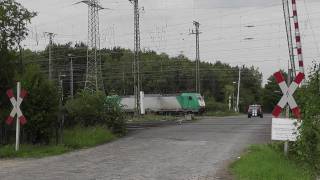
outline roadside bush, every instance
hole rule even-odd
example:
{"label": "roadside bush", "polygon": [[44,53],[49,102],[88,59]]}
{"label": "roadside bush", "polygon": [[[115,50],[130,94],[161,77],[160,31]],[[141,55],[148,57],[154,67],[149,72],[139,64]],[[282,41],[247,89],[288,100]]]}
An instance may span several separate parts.
{"label": "roadside bush", "polygon": [[205,100],[206,104],[206,111],[211,112],[224,112],[229,111],[228,109],[228,105],[224,103],[216,102],[214,98],[212,97],[210,97]]}
{"label": "roadside bush", "polygon": [[309,81],[306,86],[305,86],[298,91],[298,101],[302,108],[302,118],[303,122],[300,131],[301,134],[298,140],[294,145],[294,151],[298,158],[303,161],[307,163],[312,167],[320,174],[320,85],[319,70],[320,70],[319,66],[315,66],[313,74],[309,77]]}
{"label": "roadside bush", "polygon": [[54,85],[50,82],[47,79],[41,72],[39,66],[35,65],[29,65],[25,70],[25,72],[20,79],[22,84],[22,88],[26,89],[29,93],[27,98],[23,101],[22,105],[23,112],[26,117],[28,121],[26,125],[22,126],[24,138],[27,142],[35,144],[48,144],[50,140],[54,133],[55,126],[57,122],[57,116],[56,114],[58,110],[59,100],[57,92],[58,92]]}
{"label": "roadside bush", "polygon": [[102,92],[93,93],[86,91],[79,91],[81,92],[77,93],[74,99],[71,99],[66,102],[66,109],[67,111],[74,120],[76,124],[78,124],[86,126],[93,126],[99,124],[103,124],[104,116],[104,105],[105,97]]}
{"label": "roadside bush", "polygon": [[120,106],[119,97],[115,96],[109,98],[107,98],[104,105],[105,109],[105,122],[109,129],[112,130],[113,133],[120,134],[125,134],[126,132],[126,123],[125,114]]}
{"label": "roadside bush", "polygon": [[86,91],[80,91],[73,100],[69,100],[66,104],[66,108],[71,117],[74,119],[75,123],[80,125],[87,126],[106,125],[113,133],[120,134],[124,134],[126,131],[125,120],[125,116],[119,104],[119,98],[107,98],[102,92],[93,93]]}

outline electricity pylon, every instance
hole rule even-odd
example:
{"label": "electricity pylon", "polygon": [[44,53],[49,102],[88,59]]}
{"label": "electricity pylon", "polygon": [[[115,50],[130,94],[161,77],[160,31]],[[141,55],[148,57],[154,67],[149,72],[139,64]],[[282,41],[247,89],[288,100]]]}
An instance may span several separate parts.
{"label": "electricity pylon", "polygon": [[132,4],[133,2],[134,10],[134,54],[133,69],[134,83],[134,87],[135,105],[136,115],[140,115],[141,107],[140,108],[141,102],[140,104],[141,99],[140,94],[141,89],[140,82],[140,27],[139,23],[140,11],[139,7],[138,0],[129,0]]}
{"label": "electricity pylon", "polygon": [[98,52],[100,49],[100,44],[99,23],[99,11],[106,8],[101,7],[99,3],[99,0],[84,0],[75,4],[84,3],[88,5],[88,28],[87,61],[85,87],[85,89],[90,91],[93,92],[100,90],[104,92],[104,88],[102,76],[102,67],[101,60],[98,54]]}

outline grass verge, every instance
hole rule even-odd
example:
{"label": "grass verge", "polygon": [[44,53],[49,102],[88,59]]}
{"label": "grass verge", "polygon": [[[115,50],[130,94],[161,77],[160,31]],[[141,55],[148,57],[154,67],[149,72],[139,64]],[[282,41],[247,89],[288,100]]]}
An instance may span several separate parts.
{"label": "grass verge", "polygon": [[315,178],[310,170],[301,166],[285,157],[283,153],[275,150],[271,147],[267,145],[255,145],[250,147],[247,153],[237,161],[231,165],[231,171],[234,175],[236,179],[243,180],[303,180],[314,180]]}
{"label": "grass verge", "polygon": [[75,127],[75,128],[67,130],[64,133],[64,145],[67,147],[74,149],[86,148],[98,145],[114,140],[116,136],[110,132],[110,131],[103,127],[89,127],[85,128],[81,127]]}
{"label": "grass verge", "polygon": [[48,156],[52,156],[61,154],[75,150],[80,149],[91,147],[115,140],[116,136],[111,133],[110,131],[103,127],[74,127],[76,128],[65,130],[64,133],[64,143],[60,145],[31,145],[21,144],[20,149],[17,153],[13,145],[9,145],[0,147],[0,158],[39,158]]}
{"label": "grass verge", "polygon": [[24,145],[24,144],[20,146],[20,149],[17,153],[15,150],[15,146],[13,145],[8,145],[0,148],[0,158],[39,158],[49,156],[57,155],[62,154],[71,150],[71,149],[65,146],[61,145],[56,146],[54,145],[48,145],[44,146],[36,145]]}

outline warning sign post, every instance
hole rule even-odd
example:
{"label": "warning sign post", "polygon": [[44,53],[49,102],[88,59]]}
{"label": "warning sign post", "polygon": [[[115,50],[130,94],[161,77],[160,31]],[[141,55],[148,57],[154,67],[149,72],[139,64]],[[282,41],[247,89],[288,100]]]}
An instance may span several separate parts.
{"label": "warning sign post", "polygon": [[20,108],[22,102],[24,97],[27,95],[27,91],[22,89],[21,91],[21,83],[19,82],[17,82],[17,98],[14,97],[14,93],[12,89],[10,89],[7,91],[7,95],[10,99],[13,108],[9,116],[6,121],[7,125],[11,125],[13,122],[16,115],[16,139],[15,150],[18,151],[19,149],[20,130],[20,124],[23,125],[27,123],[27,121]]}
{"label": "warning sign post", "polygon": [[299,85],[303,80],[304,78],[304,74],[300,73],[296,76],[295,80],[293,81],[289,87],[288,86],[285,81],[284,77],[281,72],[278,72],[274,74],[274,75],[278,84],[280,87],[283,94],[283,95],[281,99],[274,109],[272,113],[275,118],[279,117],[284,107],[288,104],[290,107],[295,117],[299,119],[301,117],[300,110],[293,96],[294,92],[295,92]]}

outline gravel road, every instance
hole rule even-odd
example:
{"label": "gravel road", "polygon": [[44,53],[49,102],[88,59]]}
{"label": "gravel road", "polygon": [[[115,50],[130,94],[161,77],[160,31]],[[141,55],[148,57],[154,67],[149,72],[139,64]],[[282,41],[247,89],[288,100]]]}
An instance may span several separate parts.
{"label": "gravel road", "polygon": [[159,127],[135,131],[127,137],[123,138],[111,143],[94,148],[66,154],[59,156],[40,159],[20,160],[0,160],[0,179],[5,180],[102,180],[187,180],[218,179],[217,172],[226,161],[237,157],[250,144],[270,142],[271,115],[262,119],[258,118],[249,119],[244,116],[238,116],[236,117],[217,118],[207,117],[202,117],[198,122],[163,127]]}

